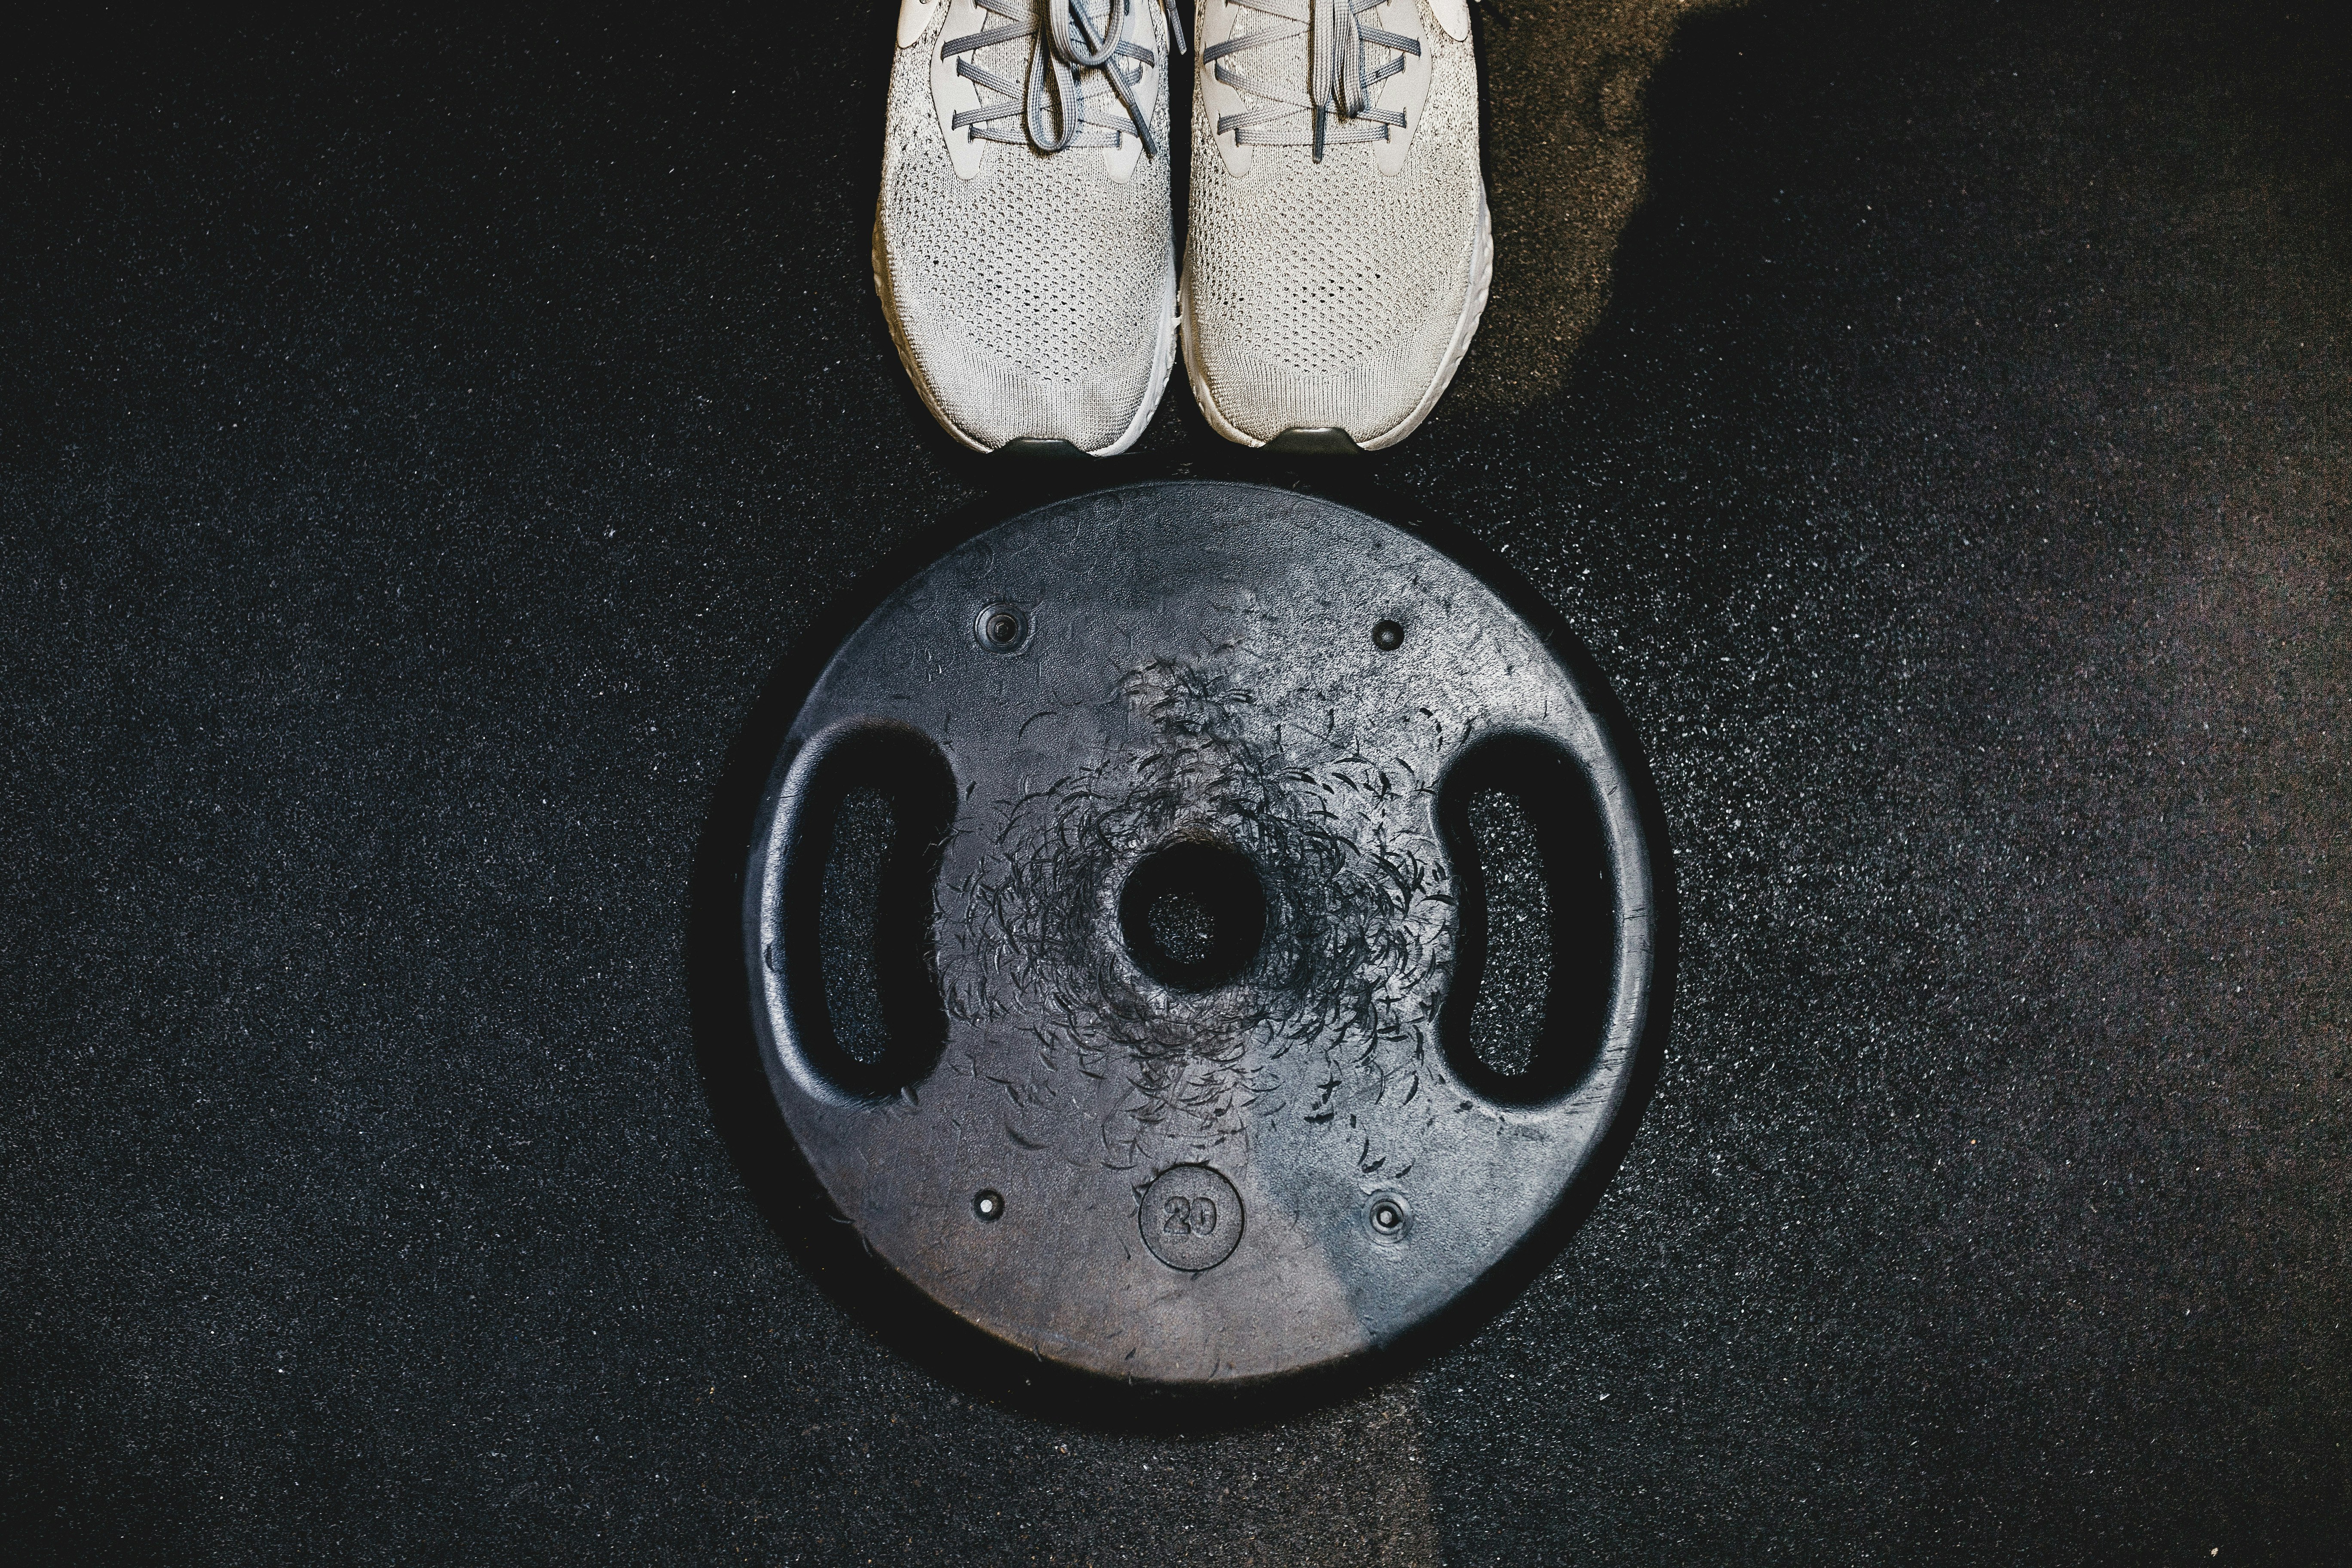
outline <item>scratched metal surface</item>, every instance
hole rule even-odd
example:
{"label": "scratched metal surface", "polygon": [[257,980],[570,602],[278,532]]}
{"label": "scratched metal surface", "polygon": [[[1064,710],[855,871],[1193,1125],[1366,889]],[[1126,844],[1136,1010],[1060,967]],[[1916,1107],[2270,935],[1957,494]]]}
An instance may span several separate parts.
{"label": "scratched metal surface", "polygon": [[[0,1554],[22,1563],[509,1560],[1204,1563],[2328,1562],[2352,1534],[2347,1332],[2347,58],[2320,6],[1758,4],[1739,11],[1515,2],[1485,30],[1498,258],[1494,315],[1430,425],[1368,470],[1515,562],[1593,652],[1656,769],[1684,895],[1677,1021],[1640,1136],[1591,1217],[1504,1316],[1392,1382],[1229,1425],[1106,1421],[990,1381],[872,1317],[824,1216],[782,1207],[740,1107],[769,1099],[701,1045],[689,889],[729,758],[777,660],[893,549],[976,496],[1028,505],[1037,487],[964,465],[905,389],[866,276],[887,16],[808,28],[793,8],[305,12],[284,25],[74,14],[0,50]],[[1140,460],[1210,465],[1222,454],[1175,389]]]}

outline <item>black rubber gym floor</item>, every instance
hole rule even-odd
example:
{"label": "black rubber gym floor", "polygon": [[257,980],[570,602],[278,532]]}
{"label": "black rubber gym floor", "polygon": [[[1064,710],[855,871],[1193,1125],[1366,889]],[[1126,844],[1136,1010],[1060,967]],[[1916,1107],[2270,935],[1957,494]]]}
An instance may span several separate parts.
{"label": "black rubber gym floor", "polygon": [[1614,1185],[1513,1307],[1395,1377],[1307,1408],[1122,1416],[973,1367],[871,1312],[843,1242],[783,1196],[726,1042],[697,1027],[695,873],[771,673],[864,574],[950,514],[1150,473],[1284,477],[1217,442],[1176,387],[1136,458],[1073,473],[998,468],[952,449],[903,384],[866,275],[889,8],[521,12],[436,26],[376,8],[273,31],[88,17],[9,45],[0,122],[0,627],[6,1075],[0,1124],[0,1553],[15,1563],[613,1560],[1118,1563],[2343,1563],[2352,1533],[2347,1110],[2352,1110],[2352,539],[2347,521],[2352,53],[2317,6],[1757,4],[1738,10],[1516,0],[1483,23],[1500,258],[1495,310],[1454,395],[1418,437],[1348,475],[1502,552],[1589,644],[1648,748],[1677,858],[1684,938],[1674,1029],[1655,1095]]}

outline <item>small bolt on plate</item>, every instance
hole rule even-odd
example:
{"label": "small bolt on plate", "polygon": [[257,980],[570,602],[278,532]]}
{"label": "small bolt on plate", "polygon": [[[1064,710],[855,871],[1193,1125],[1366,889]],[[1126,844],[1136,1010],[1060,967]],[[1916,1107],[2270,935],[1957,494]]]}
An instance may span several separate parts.
{"label": "small bolt on plate", "polygon": [[996,653],[1016,653],[1026,646],[1030,633],[1029,616],[1019,605],[999,602],[984,605],[974,617],[974,633],[984,648]]}
{"label": "small bolt on plate", "polygon": [[1366,1217],[1376,1240],[1395,1245],[1403,1241],[1411,1226],[1411,1208],[1409,1201],[1401,1192],[1385,1191],[1374,1194],[1366,1207]]}
{"label": "small bolt on plate", "polygon": [[893,591],[816,668],[772,772],[748,866],[743,918],[754,1026],[774,1097],[816,1180],[873,1254],[938,1302],[995,1339],[1069,1368],[1139,1384],[1221,1386],[1332,1367],[1391,1345],[1517,1266],[1595,1189],[1622,1150],[1660,1039],[1672,948],[1664,847],[1639,760],[1592,666],[1528,589],[1412,531],[1297,492],[1221,482],[1154,482],[1056,501],[971,537]]}

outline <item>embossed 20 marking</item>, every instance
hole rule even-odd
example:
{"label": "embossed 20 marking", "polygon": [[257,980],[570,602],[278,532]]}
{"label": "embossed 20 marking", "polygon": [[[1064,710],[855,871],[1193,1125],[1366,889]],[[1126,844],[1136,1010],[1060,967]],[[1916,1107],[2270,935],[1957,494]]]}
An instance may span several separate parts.
{"label": "embossed 20 marking", "polygon": [[1219,1222],[1217,1205],[1212,1198],[1172,1195],[1164,1199],[1163,1234],[1205,1237],[1213,1234]]}
{"label": "embossed 20 marking", "polygon": [[1229,1179],[1210,1166],[1196,1163],[1173,1166],[1160,1173],[1141,1194],[1137,1216],[1144,1243],[1161,1262],[1184,1272],[1196,1273],[1214,1268],[1230,1257],[1240,1241],[1245,1225],[1243,1199]]}

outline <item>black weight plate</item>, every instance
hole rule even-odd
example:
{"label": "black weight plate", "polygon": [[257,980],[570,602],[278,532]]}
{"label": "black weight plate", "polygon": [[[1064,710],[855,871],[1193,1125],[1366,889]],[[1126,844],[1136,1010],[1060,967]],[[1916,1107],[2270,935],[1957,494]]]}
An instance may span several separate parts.
{"label": "black weight plate", "polygon": [[[1557,1211],[1634,1096],[1664,989],[1663,845],[1606,699],[1562,637],[1424,537],[1333,503],[1258,486],[1171,482],[1109,490],[1046,506],[983,532],[915,575],[845,640],[812,684],[774,767],[746,887],[753,1012],[776,1097],[818,1180],[875,1254],[971,1324],[1054,1362],[1103,1374],[1175,1385],[1266,1378],[1345,1361],[1421,1325],[1495,1269]],[[1464,1021],[1486,946],[1465,799],[1487,786],[1515,793],[1541,841],[1553,944],[1545,1026],[1524,1071],[1502,1073],[1468,1049]],[[846,1047],[817,915],[826,875],[873,877],[876,982],[890,1042],[879,1055]],[[901,844],[887,866],[827,869],[835,811],[859,783],[890,803]]]}

